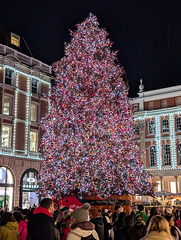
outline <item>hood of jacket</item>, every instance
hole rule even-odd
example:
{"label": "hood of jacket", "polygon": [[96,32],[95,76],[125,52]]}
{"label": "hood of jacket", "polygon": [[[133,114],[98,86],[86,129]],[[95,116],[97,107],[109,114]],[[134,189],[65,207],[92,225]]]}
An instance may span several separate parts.
{"label": "hood of jacket", "polygon": [[104,225],[103,219],[101,217],[98,217],[94,218],[90,220],[93,224],[98,225],[99,224],[100,225]]}
{"label": "hood of jacket", "polygon": [[19,224],[19,226],[23,228],[27,228],[27,223],[23,220],[21,220]]}
{"label": "hood of jacket", "polygon": [[167,233],[168,232],[162,231],[160,232],[156,231],[152,231],[148,234],[149,235],[142,239],[147,240],[158,240],[162,239],[167,240],[173,240],[172,236]]}
{"label": "hood of jacket", "polygon": [[70,233],[72,234],[72,233],[80,237],[80,238],[82,237],[86,237],[92,234],[94,233],[92,232],[95,232],[94,228],[94,224],[88,221],[84,222],[82,222],[72,225],[73,228]]}
{"label": "hood of jacket", "polygon": [[95,226],[92,222],[88,221],[82,221],[84,222],[80,222],[72,224],[71,228],[72,226],[72,229],[79,228],[83,230],[91,230],[92,231],[95,227]]}
{"label": "hood of jacket", "polygon": [[19,229],[18,228],[19,224],[17,223],[19,222],[8,222],[5,226],[10,229],[13,230]]}
{"label": "hood of jacket", "polygon": [[33,215],[35,215],[41,213],[48,215],[50,217],[52,217],[52,215],[48,210],[43,207],[40,206],[33,211]]}

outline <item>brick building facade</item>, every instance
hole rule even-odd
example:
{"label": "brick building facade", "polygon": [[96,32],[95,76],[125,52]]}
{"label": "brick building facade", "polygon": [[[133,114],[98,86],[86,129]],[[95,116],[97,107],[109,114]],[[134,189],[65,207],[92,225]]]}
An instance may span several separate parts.
{"label": "brick building facade", "polygon": [[[18,206],[29,207],[29,206],[37,203],[37,197],[35,193],[38,186],[38,174],[41,165],[42,155],[39,149],[39,145],[41,138],[42,132],[40,128],[40,119],[45,115],[48,110],[48,102],[44,95],[49,93],[51,89],[52,70],[50,66],[43,63],[33,57],[23,38],[15,34],[7,33],[0,31],[0,115],[0,205],[5,206],[6,204],[10,210],[14,206]],[[5,41],[1,38],[6,35]]]}

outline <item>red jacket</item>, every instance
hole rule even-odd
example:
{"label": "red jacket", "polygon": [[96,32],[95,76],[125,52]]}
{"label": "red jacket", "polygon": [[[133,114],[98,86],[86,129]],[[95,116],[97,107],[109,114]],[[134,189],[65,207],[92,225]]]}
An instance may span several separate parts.
{"label": "red jacket", "polygon": [[27,223],[23,220],[21,220],[19,224],[19,229],[18,227],[19,231],[19,232],[21,236],[20,235],[19,240],[26,240],[27,234]]}

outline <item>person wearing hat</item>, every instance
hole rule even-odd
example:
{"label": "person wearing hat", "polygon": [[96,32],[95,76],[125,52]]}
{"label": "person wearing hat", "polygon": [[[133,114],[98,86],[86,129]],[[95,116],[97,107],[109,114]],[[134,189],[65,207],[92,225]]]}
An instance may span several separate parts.
{"label": "person wearing hat", "polygon": [[78,208],[72,212],[72,220],[71,231],[68,233],[67,240],[87,240],[85,239],[94,240],[99,240],[98,234],[97,233],[94,228],[95,228],[95,225],[89,221],[88,222],[89,216],[89,210],[91,207],[92,206],[88,203],[85,203],[83,206]]}

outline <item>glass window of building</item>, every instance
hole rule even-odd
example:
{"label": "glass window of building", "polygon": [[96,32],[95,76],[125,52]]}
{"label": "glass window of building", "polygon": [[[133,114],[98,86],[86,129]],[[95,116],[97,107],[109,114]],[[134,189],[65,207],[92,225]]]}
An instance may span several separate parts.
{"label": "glass window of building", "polygon": [[11,115],[11,98],[6,96],[4,96],[3,110],[3,114],[6,115]]}
{"label": "glass window of building", "polygon": [[177,105],[181,105],[181,97],[176,97],[175,100],[175,104]]}
{"label": "glass window of building", "polygon": [[154,135],[155,133],[155,122],[153,121],[149,121],[148,127],[149,129],[149,131],[148,131],[150,135]]}
{"label": "glass window of building", "polygon": [[181,165],[181,144],[178,144],[177,147],[177,151],[178,161],[178,165]]}
{"label": "glass window of building", "polygon": [[153,110],[153,102],[148,102],[148,110]]}
{"label": "glass window of building", "polygon": [[11,85],[13,80],[13,73],[15,73],[11,70],[6,68],[5,71],[5,83]]}
{"label": "glass window of building", "polygon": [[167,106],[167,99],[163,99],[162,101],[161,99],[161,108],[166,108]]}
{"label": "glass window of building", "polygon": [[32,131],[30,131],[30,151],[32,151],[37,152],[38,150],[38,132]]}
{"label": "glass window of building", "polygon": [[163,154],[164,166],[171,166],[171,162],[170,149],[170,145],[166,144],[163,146]]}
{"label": "glass window of building", "polygon": [[177,132],[181,131],[181,117],[178,117],[176,120],[176,130]]}
{"label": "glass window of building", "polygon": [[21,198],[20,207],[21,205],[23,209],[26,208],[32,207],[35,205],[37,206],[39,202],[38,197],[36,193],[37,189],[39,188],[38,181],[38,173],[36,170],[32,169],[28,169],[23,175],[21,181]]}
{"label": "glass window of building", "polygon": [[12,173],[8,168],[4,167],[0,167],[0,206],[4,207],[7,206],[11,212],[13,205],[13,201],[14,183],[14,178]]}
{"label": "glass window of building", "polygon": [[1,145],[2,147],[6,147],[11,148],[12,131],[12,127],[6,125],[2,125],[2,129],[1,140]]}
{"label": "glass window of building", "polygon": [[32,79],[32,93],[33,93],[37,94],[38,92],[38,80],[36,79]]}
{"label": "glass window of building", "polygon": [[134,130],[135,134],[139,135],[139,128],[136,124],[134,127]]}
{"label": "glass window of building", "polygon": [[35,104],[31,104],[31,121],[37,121],[37,105]]}
{"label": "glass window of building", "polygon": [[18,47],[20,46],[20,36],[17,35],[13,33],[11,33],[11,44],[12,44]]}
{"label": "glass window of building", "polygon": [[162,122],[162,133],[169,133],[169,123],[168,119],[163,119]]}
{"label": "glass window of building", "polygon": [[150,146],[150,150],[149,148],[150,154],[150,165],[151,167],[155,167],[156,165],[156,147],[154,146]]}
{"label": "glass window of building", "polygon": [[138,111],[138,105],[137,104],[133,104],[133,109],[134,111]]}

